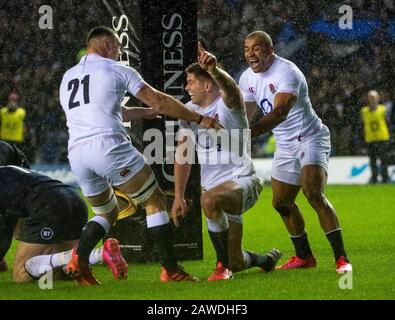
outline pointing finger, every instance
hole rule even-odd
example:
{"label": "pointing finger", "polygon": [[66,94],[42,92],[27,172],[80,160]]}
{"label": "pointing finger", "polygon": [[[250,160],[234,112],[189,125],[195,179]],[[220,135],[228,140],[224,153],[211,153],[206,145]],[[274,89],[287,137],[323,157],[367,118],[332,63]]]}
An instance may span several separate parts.
{"label": "pointing finger", "polygon": [[204,53],[205,50],[201,42],[199,40],[198,43],[198,51],[200,54]]}

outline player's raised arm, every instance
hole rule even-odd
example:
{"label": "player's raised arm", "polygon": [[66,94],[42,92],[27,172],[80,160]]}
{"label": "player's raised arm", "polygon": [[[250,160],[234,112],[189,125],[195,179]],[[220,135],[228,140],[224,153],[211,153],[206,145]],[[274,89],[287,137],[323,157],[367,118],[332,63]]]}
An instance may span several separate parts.
{"label": "player's raised arm", "polygon": [[209,52],[205,51],[201,43],[198,41],[198,62],[201,68],[207,71],[218,85],[222,92],[222,97],[226,106],[231,109],[244,109],[244,104],[242,96],[237,84],[231,76],[225,71],[217,66],[217,60],[215,56]]}
{"label": "player's raised arm", "polygon": [[274,102],[274,109],[265,116],[257,123],[251,127],[251,133],[252,137],[258,136],[264,133],[268,132],[277,126],[281,123],[286,120],[288,114],[292,108],[296,101],[297,96],[293,93],[280,92],[276,94]]}
{"label": "player's raised arm", "polygon": [[179,101],[171,96],[157,90],[146,83],[138,92],[136,96],[137,98],[154,109],[160,114],[164,114],[171,117],[185,120],[199,124],[202,128],[213,129],[218,130],[222,128],[222,127],[218,120],[213,118],[201,115],[192,110],[191,110],[186,107]]}

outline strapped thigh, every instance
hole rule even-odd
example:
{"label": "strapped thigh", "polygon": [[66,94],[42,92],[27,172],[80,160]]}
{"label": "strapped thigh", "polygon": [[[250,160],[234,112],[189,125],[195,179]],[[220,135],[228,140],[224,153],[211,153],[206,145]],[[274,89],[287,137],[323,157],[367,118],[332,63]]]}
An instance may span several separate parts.
{"label": "strapped thigh", "polygon": [[132,194],[127,194],[128,197],[132,199],[136,202],[139,203],[143,203],[147,201],[158,187],[159,187],[157,183],[156,179],[153,173],[151,173],[151,174],[147,180],[141,187],[138,191]]}

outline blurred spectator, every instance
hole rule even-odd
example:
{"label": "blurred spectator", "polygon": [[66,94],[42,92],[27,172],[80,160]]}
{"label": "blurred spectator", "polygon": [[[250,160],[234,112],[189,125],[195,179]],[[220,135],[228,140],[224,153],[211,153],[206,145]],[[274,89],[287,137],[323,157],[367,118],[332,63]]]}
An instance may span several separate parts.
{"label": "blurred spectator", "polygon": [[377,169],[377,160],[381,159],[381,174],[383,183],[388,183],[388,166],[387,155],[389,136],[389,132],[386,121],[386,108],[383,104],[379,104],[380,98],[378,91],[372,90],[367,93],[367,99],[368,105],[361,108],[361,116],[364,128],[365,139],[368,149],[368,155],[370,159],[370,165],[372,174],[371,183],[377,183],[378,170]]}
{"label": "blurred spectator", "polygon": [[24,136],[25,130],[24,124],[26,113],[25,109],[22,106],[18,105],[18,101],[19,97],[16,93],[11,93],[8,97],[8,104],[0,109],[0,139],[20,147],[24,140]]}

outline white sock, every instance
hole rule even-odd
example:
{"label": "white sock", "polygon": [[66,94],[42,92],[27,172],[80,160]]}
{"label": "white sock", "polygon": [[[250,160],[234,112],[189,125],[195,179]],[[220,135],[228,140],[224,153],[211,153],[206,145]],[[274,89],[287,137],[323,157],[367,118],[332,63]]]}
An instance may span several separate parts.
{"label": "white sock", "polygon": [[206,221],[208,230],[215,233],[223,232],[229,228],[229,225],[227,217],[224,213],[221,217],[215,220],[210,219],[206,217]]}
{"label": "white sock", "polygon": [[50,259],[51,266],[55,268],[59,268],[64,266],[68,264],[68,263],[71,259],[72,255],[72,250],[68,250],[70,251],[66,251],[58,253],[51,255],[51,261]]}
{"label": "white sock", "polygon": [[169,216],[167,212],[165,211],[160,211],[162,212],[158,212],[151,215],[147,215],[146,219],[147,223],[147,227],[150,228],[162,225],[164,225],[170,222]]}
{"label": "white sock", "polygon": [[103,247],[99,247],[101,248],[94,249],[90,254],[89,259],[89,263],[93,265],[94,264],[102,263],[103,262],[103,258],[102,254],[103,250]]}
{"label": "white sock", "polygon": [[[64,269],[67,265],[71,259],[72,255],[72,250],[70,250],[50,255],[41,255],[30,258],[29,260],[25,262],[25,268],[28,273],[35,278],[39,278],[48,271],[49,268],[60,268]],[[93,250],[92,251],[89,258],[89,264],[95,264],[102,263],[103,259],[102,255],[103,247],[101,247]]]}
{"label": "white sock", "polygon": [[51,255],[39,255],[41,256],[36,256],[31,258],[25,262],[25,268],[28,273],[33,277],[38,279],[50,269],[52,268],[51,263]]}

